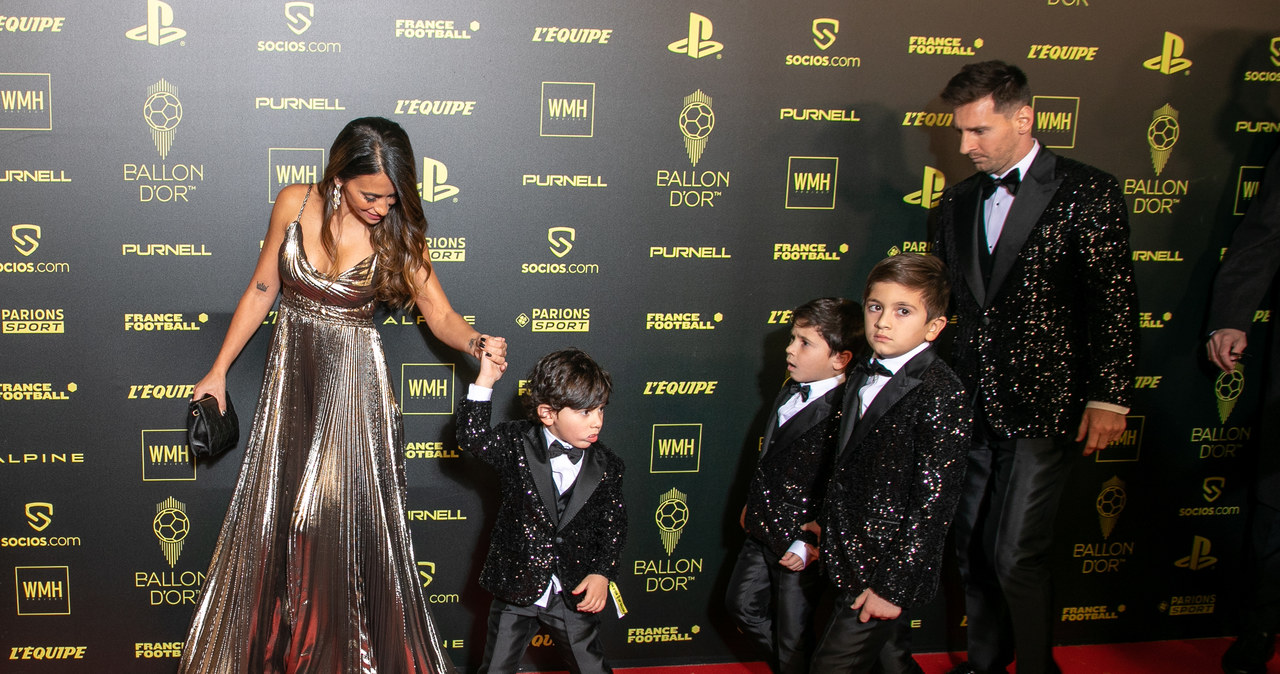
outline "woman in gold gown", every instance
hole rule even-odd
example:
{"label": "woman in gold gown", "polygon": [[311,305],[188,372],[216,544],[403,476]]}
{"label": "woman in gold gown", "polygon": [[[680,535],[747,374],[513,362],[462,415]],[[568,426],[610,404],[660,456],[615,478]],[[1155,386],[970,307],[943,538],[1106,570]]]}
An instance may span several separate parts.
{"label": "woman in gold gown", "polygon": [[196,399],[212,393],[225,409],[225,377],[229,368],[282,292],[259,401],[240,473],[184,647],[180,673],[430,673],[454,671],[424,602],[406,522],[402,422],[372,312],[379,300],[399,309],[416,305],[434,335],[452,348],[505,365],[506,340],[477,333],[451,306],[430,264],[412,147],[401,126],[379,117],[349,122],[334,142],[323,179],[316,185],[290,185],[279,192],[256,269],[238,305],[214,365],[193,390]]}

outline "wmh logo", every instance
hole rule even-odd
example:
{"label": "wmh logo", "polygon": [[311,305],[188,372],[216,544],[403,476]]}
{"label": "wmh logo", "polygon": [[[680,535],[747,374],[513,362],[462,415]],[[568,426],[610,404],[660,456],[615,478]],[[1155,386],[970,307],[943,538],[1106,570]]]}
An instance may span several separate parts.
{"label": "wmh logo", "polygon": [[325,151],[321,148],[268,148],[268,202],[274,204],[276,196],[282,188],[295,183],[314,184],[320,181],[325,163]]}
{"label": "wmh logo", "polygon": [[1241,166],[1239,170],[1233,214],[1237,215],[1244,215],[1260,187],[1265,167],[1261,166]]}
{"label": "wmh logo", "polygon": [[838,157],[789,157],[787,174],[786,209],[813,210],[834,210],[836,197],[836,185],[838,173]]}
{"label": "wmh logo", "polygon": [[0,130],[52,130],[52,120],[51,75],[44,73],[0,73],[0,110],[3,114],[0,118]]}
{"label": "wmh logo", "polygon": [[430,364],[403,364],[401,372],[401,385],[400,398],[404,415],[448,415],[454,413],[453,395],[455,376],[455,366],[451,363],[434,363]]}
{"label": "wmh logo", "polygon": [[1080,99],[1076,97],[1042,96],[1034,96],[1033,107],[1035,113],[1036,137],[1046,148],[1074,149],[1076,142],[1076,129],[1078,125]]}
{"label": "wmh logo", "polygon": [[594,132],[594,114],[595,84],[576,82],[542,82],[542,103],[540,129],[540,137],[592,137]]}
{"label": "wmh logo", "polygon": [[29,567],[15,567],[15,584],[18,615],[71,615],[70,602],[69,569],[65,566],[33,566]]}
{"label": "wmh logo", "polygon": [[702,435],[702,424],[656,424],[652,426],[650,473],[699,473]]}
{"label": "wmh logo", "polygon": [[142,431],[142,481],[194,481],[196,477],[196,465],[191,456],[185,429],[154,429]]}

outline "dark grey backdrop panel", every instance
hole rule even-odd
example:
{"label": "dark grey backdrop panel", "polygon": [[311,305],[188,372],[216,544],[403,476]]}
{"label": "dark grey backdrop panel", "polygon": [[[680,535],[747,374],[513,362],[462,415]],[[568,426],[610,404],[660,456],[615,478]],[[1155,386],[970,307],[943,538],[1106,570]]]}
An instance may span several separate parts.
{"label": "dark grey backdrop panel", "polygon": [[[587,349],[615,374],[605,439],[626,457],[631,532],[619,585],[630,615],[604,620],[608,652],[618,665],[754,659],[719,607],[740,534],[735,526],[769,402],[782,382],[787,310],[817,295],[860,296],[863,275],[883,255],[924,248],[931,202],[970,172],[935,94],[963,62],[1000,57],[1025,67],[1035,88],[1038,134],[1047,146],[1115,173],[1128,193],[1143,325],[1137,401],[1126,438],[1076,468],[1063,504],[1054,556],[1064,644],[1216,635],[1229,631],[1237,596],[1251,428],[1259,385],[1252,359],[1239,379],[1218,379],[1200,360],[1206,288],[1280,130],[1280,33],[1270,3],[1254,0],[1223,11],[1203,3],[1046,0],[988,5],[846,3],[404,3],[131,1],[100,6],[12,0],[0,20],[0,184],[6,241],[0,249],[0,350],[0,653],[6,671],[171,671],[238,468],[238,451],[210,465],[189,463],[180,431],[186,395],[211,362],[256,258],[275,191],[290,182],[314,180],[334,135],[352,117],[382,114],[403,124],[415,144],[438,271],[453,303],[482,330],[510,338],[512,371],[498,389],[499,409],[514,417],[517,383],[538,355],[571,344]],[[488,596],[476,583],[496,500],[490,474],[456,452],[449,413],[476,369],[426,334],[415,314],[385,313],[379,318],[405,414],[410,520],[426,593],[456,663],[477,664]],[[940,599],[915,613],[920,650],[962,645],[963,612],[952,577]],[[264,326],[233,368],[229,384],[248,426],[271,328]],[[554,668],[554,649],[539,635],[529,658]]]}

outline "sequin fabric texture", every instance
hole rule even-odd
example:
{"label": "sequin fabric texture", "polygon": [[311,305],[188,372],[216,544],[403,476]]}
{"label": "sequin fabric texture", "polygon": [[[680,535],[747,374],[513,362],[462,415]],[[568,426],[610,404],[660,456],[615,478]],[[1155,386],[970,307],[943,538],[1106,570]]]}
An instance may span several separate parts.
{"label": "sequin fabric texture", "polygon": [[[842,597],[855,597],[868,587],[882,598],[904,609],[926,604],[936,593],[947,532],[960,496],[965,471],[972,418],[962,386],[950,368],[929,349],[911,359],[878,394],[867,415],[879,406],[888,408],[878,418],[864,417],[838,456],[823,506],[822,557],[827,575]],[[853,376],[846,394],[856,401],[858,388],[866,378]],[[895,400],[891,400],[905,388],[910,389]]]}
{"label": "sequin fabric texture", "polygon": [[258,405],[240,473],[187,638],[179,673],[423,674],[454,671],[424,602],[406,522],[402,427],[379,336],[372,322],[374,304],[371,280],[377,262],[372,256],[334,278],[321,277],[306,259],[297,222],[289,224],[280,254],[280,273],[284,287]]}
{"label": "sequin fabric texture", "polygon": [[[1136,288],[1128,239],[1127,208],[1115,177],[1087,165],[1049,153],[1054,162],[1041,169],[1038,156],[1018,194],[996,249],[991,291],[985,288],[978,269],[976,230],[980,230],[979,174],[944,192],[933,251],[947,264],[952,278],[953,308],[957,316],[953,366],[968,390],[979,392],[978,406],[992,428],[1006,437],[1074,436],[1087,400],[1129,406],[1137,348]],[[1045,206],[1037,221],[1019,224],[1019,215],[1038,201]],[[1025,242],[1017,246],[1019,227]]]}
{"label": "sequin fabric texture", "polygon": [[520,606],[530,606],[543,594],[554,572],[564,589],[562,595],[567,606],[576,606],[583,596],[570,593],[589,574],[599,574],[616,581],[627,530],[627,516],[622,490],[623,460],[598,441],[583,453],[581,468],[562,516],[556,516],[556,493],[540,427],[528,421],[511,421],[489,428],[492,403],[461,399],[458,407],[457,439],[461,448],[486,462],[499,473],[500,503],[480,581],[484,588],[503,601]]}
{"label": "sequin fabric texture", "polygon": [[[844,387],[840,385],[830,391],[821,399],[813,401],[780,428],[773,428],[769,434],[770,442],[757,464],[747,498],[747,510],[744,520],[746,533],[764,544],[778,557],[783,556],[794,541],[801,540],[817,545],[817,538],[810,532],[800,530],[802,525],[817,518],[836,449]],[[769,423],[776,425],[777,409],[789,396],[785,393],[774,407]]]}

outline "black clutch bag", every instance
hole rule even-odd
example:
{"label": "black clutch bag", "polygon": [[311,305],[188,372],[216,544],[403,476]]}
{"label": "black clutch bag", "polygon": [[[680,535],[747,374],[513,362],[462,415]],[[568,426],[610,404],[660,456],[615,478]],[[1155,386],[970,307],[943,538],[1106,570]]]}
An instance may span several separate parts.
{"label": "black clutch bag", "polygon": [[190,449],[198,459],[213,459],[235,447],[239,439],[239,428],[238,419],[229,395],[226,396],[226,414],[220,412],[216,398],[207,394],[203,399],[189,402],[189,413],[187,417],[187,432]]}

